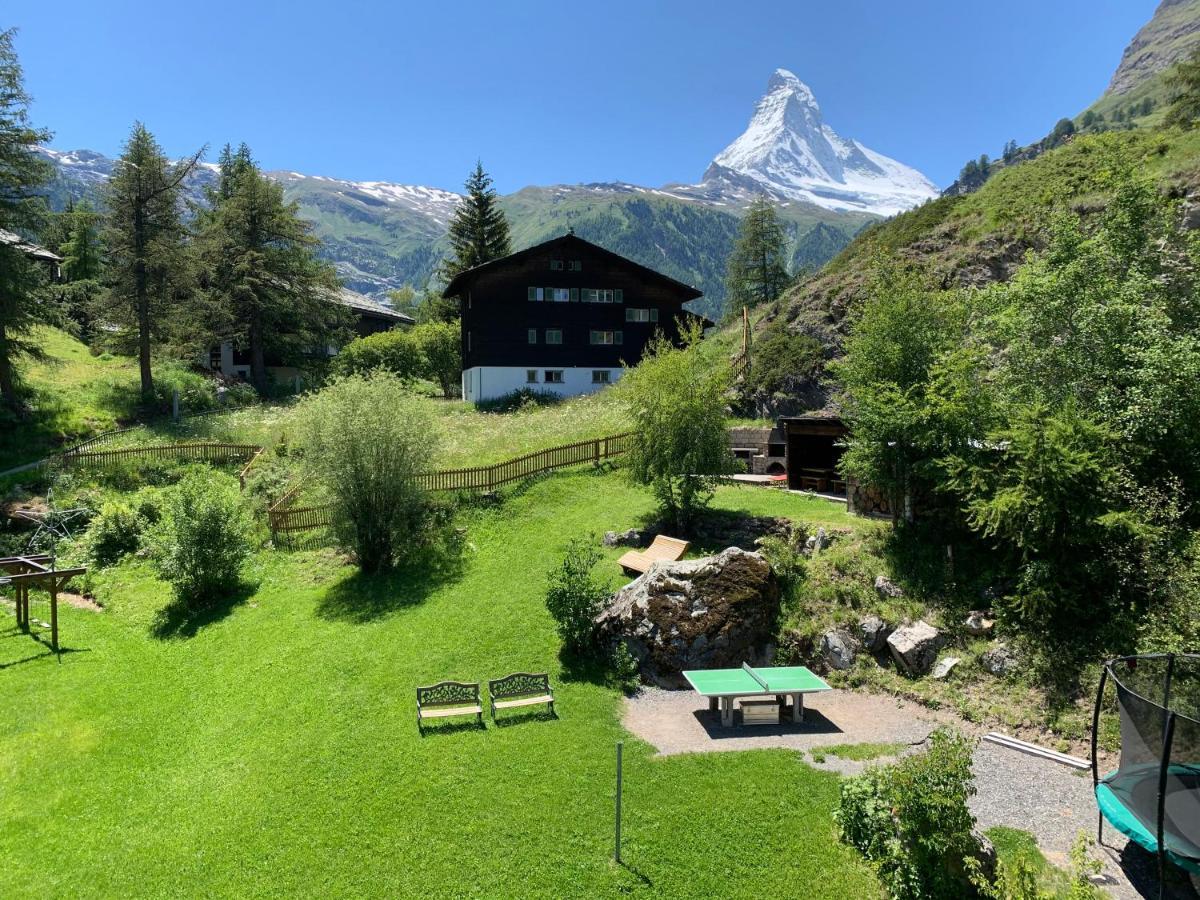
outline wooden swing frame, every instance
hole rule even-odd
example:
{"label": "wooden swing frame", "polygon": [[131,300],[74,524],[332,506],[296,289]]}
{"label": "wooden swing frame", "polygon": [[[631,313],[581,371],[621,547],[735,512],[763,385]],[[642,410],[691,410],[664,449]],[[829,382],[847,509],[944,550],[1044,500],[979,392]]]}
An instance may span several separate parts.
{"label": "wooden swing frame", "polygon": [[84,566],[57,570],[54,558],[45,554],[31,554],[22,556],[0,558],[0,586],[13,586],[15,590],[16,615],[18,628],[27,633],[31,632],[29,605],[30,587],[43,587],[50,593],[50,618],[51,648],[55,653],[59,653],[58,612],[58,594],[70,579],[87,571]]}

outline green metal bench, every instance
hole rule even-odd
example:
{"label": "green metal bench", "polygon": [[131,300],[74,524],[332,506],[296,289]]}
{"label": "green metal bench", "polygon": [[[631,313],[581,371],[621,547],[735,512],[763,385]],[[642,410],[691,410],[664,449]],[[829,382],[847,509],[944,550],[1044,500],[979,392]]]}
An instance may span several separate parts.
{"label": "green metal bench", "polygon": [[423,724],[425,719],[430,719],[469,715],[476,715],[478,726],[483,727],[482,716],[482,709],[479,683],[465,683],[454,681],[445,681],[431,686],[416,688],[418,731],[423,734]]}
{"label": "green metal bench", "polygon": [[554,698],[547,674],[531,673],[514,673],[503,678],[489,681],[489,691],[491,706],[491,716],[495,719],[497,709],[508,709],[547,704],[551,714],[555,715]]}

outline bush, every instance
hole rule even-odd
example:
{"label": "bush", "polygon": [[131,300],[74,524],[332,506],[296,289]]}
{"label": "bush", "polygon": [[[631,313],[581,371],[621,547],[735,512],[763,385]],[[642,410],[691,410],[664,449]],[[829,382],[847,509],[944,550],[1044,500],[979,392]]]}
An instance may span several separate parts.
{"label": "bush", "polygon": [[423,351],[409,330],[395,329],[357,338],[342,348],[333,360],[332,371],[335,376],[365,375],[376,370],[383,370],[391,373],[404,381],[411,381],[422,376],[425,365]]}
{"label": "bush", "polygon": [[422,375],[439,385],[445,398],[450,398],[458,394],[462,365],[461,351],[462,341],[460,325],[456,322],[429,322],[418,325],[412,329],[412,338],[422,355]]}
{"label": "bush", "polygon": [[475,408],[481,412],[498,413],[521,412],[532,410],[540,407],[560,404],[565,399],[564,395],[551,391],[526,388],[520,388],[497,397],[475,402]]}
{"label": "bush", "polygon": [[99,513],[91,522],[85,535],[85,548],[87,557],[94,566],[102,567],[111,566],[138,549],[145,522],[131,504],[118,500],[104,502]]}
{"label": "bush", "polygon": [[843,839],[864,854],[877,868],[888,893],[897,900],[936,900],[968,897],[976,893],[969,878],[981,850],[967,802],[975,792],[971,767],[973,741],[962,735],[942,728],[932,734],[928,751],[888,766],[874,768],[842,784],[840,807],[835,814]]}
{"label": "bush", "polygon": [[249,524],[236,489],[227,479],[208,473],[196,472],[188,475],[165,494],[165,505],[162,521],[155,537],[157,563],[162,577],[172,584],[178,600],[191,608],[206,607],[218,602],[238,586],[242,566],[250,551]]}
{"label": "bush", "polygon": [[593,621],[606,597],[606,590],[593,577],[592,570],[601,557],[592,539],[577,538],[569,542],[562,562],[549,573],[545,604],[556,624],[556,629],[568,652],[581,654],[591,650],[594,630]]}
{"label": "bush", "polygon": [[403,391],[403,381],[393,373],[377,371],[368,376],[356,375],[340,378],[321,391],[302,400],[296,416],[305,465],[333,502],[335,534],[341,544],[355,552],[361,570],[370,573],[389,568],[423,542],[430,521],[427,493],[416,479],[436,454],[439,436],[428,403]]}

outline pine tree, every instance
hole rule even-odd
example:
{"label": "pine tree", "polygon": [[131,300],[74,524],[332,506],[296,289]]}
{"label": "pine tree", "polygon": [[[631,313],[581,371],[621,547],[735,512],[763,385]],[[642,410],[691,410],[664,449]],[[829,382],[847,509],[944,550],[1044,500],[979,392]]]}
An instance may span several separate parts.
{"label": "pine tree", "polygon": [[512,253],[507,219],[498,205],[496,192],[492,187],[492,180],[483,169],[480,161],[476,167],[465,183],[466,196],[456,210],[449,228],[451,255],[441,266],[441,275],[447,282],[463,271]]}
{"label": "pine tree", "polygon": [[743,307],[753,307],[774,301],[788,285],[789,279],[786,257],[787,238],[774,206],[764,195],[751,202],[739,227],[739,233],[726,265],[726,316],[739,315]]}
{"label": "pine tree", "polygon": [[[44,217],[44,201],[34,193],[52,174],[52,166],[34,153],[34,147],[50,139],[50,132],[31,126],[28,115],[29,97],[25,92],[23,72],[14,48],[15,29],[0,31],[0,230],[26,234],[34,233]],[[19,356],[37,351],[26,337],[31,327],[42,318],[42,310],[37,298],[38,288],[45,278],[41,268],[9,243],[0,243],[0,400],[14,410],[18,405],[15,363]]]}
{"label": "pine tree", "polygon": [[1015,158],[1019,151],[1017,143],[1015,140],[1010,140],[1004,145],[1003,152],[1003,159],[1005,163],[1009,163]]}
{"label": "pine tree", "polygon": [[209,312],[215,315],[214,339],[230,338],[250,352],[250,381],[261,394],[268,390],[267,358],[301,367],[311,358],[311,349],[329,346],[349,322],[348,312],[333,299],[338,284],[333,269],[314,255],[319,242],[311,233],[311,224],[300,219],[296,204],[284,202],[282,186],[263,175],[244,144],[235,152],[226,146],[220,156],[220,178],[209,196],[210,208],[200,215],[198,241]]}
{"label": "pine tree", "polygon": [[151,353],[154,343],[166,335],[184,311],[181,300],[188,287],[188,261],[185,244],[186,231],[181,218],[182,183],[197,166],[203,150],[175,164],[169,162],[158,143],[142,123],[136,121],[105,191],[106,216],[103,237],[109,256],[103,314],[117,325],[128,325],[135,330],[142,396],[149,399],[153,392]]}
{"label": "pine tree", "polygon": [[1200,118],[1200,48],[1196,49],[1186,60],[1177,65],[1167,77],[1167,82],[1171,92],[1171,102],[1165,117],[1165,125],[1177,125],[1185,129],[1192,129]]}

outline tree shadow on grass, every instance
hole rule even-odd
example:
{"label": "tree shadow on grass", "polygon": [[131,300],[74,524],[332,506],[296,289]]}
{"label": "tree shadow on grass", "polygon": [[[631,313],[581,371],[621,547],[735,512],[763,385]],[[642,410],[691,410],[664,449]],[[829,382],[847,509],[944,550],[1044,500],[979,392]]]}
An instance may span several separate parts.
{"label": "tree shadow on grass", "polygon": [[412,554],[398,566],[388,571],[375,574],[366,574],[360,571],[330,587],[319,602],[316,611],[317,616],[327,620],[363,624],[379,619],[402,609],[420,604],[439,588],[460,579],[464,566],[462,542],[440,541],[433,545],[421,548]]}
{"label": "tree shadow on grass", "polygon": [[213,604],[199,608],[193,608],[178,598],[159,610],[150,628],[151,636],[161,640],[192,638],[203,628],[226,618],[238,607],[244,604],[256,592],[258,585],[242,581],[226,595]]}

